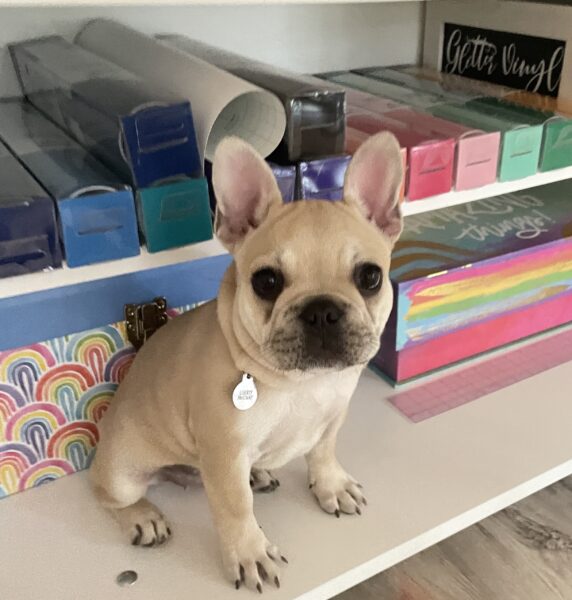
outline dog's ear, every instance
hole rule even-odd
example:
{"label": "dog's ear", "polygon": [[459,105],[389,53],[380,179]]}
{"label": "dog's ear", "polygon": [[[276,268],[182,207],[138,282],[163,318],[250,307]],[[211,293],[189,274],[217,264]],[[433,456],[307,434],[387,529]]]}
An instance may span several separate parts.
{"label": "dog's ear", "polygon": [[269,166],[263,159],[249,144],[237,137],[227,137],[217,145],[213,161],[212,180],[217,203],[215,222],[216,235],[231,253],[252,229],[257,228],[266,217],[271,206],[282,202],[281,195],[275,178]]}
{"label": "dog's ear", "polygon": [[400,235],[402,228],[402,218],[398,202],[400,189],[404,175],[400,147],[394,135],[385,131],[371,137],[362,144],[355,153],[349,165],[345,176],[344,189],[344,202],[357,206],[367,219],[373,221],[390,239],[394,243]]}

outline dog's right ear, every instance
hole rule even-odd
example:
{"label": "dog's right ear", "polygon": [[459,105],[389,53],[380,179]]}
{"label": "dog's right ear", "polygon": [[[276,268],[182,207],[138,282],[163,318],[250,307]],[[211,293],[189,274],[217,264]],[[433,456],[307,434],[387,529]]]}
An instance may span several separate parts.
{"label": "dog's right ear", "polygon": [[229,251],[233,252],[250,231],[258,227],[266,217],[272,205],[282,203],[281,195],[275,178],[269,166],[264,160],[248,143],[237,137],[227,137],[217,145],[213,161],[212,180],[217,203],[215,222],[216,235]]}

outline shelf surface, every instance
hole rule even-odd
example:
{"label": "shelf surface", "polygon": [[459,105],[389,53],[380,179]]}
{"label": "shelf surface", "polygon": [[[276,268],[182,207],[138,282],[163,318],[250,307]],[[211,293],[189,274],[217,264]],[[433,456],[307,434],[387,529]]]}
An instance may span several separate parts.
{"label": "shelf surface", "polygon": [[532,176],[508,182],[498,182],[478,188],[462,191],[453,191],[424,199],[404,203],[402,211],[405,216],[416,214],[449,206],[453,206],[491,197],[523,190],[563,180],[572,178],[572,166],[560,169],[539,173]]}
{"label": "shelf surface", "polygon": [[216,238],[205,242],[156,253],[148,253],[143,247],[139,256],[70,269],[66,266],[51,271],[41,272],[0,279],[0,299],[28,293],[112,277],[120,275],[193,260],[227,253],[224,248]]}
{"label": "shelf surface", "polygon": [[[269,539],[278,545],[291,562],[282,572],[282,590],[266,589],[265,597],[276,599],[319,600],[329,598],[359,582],[524,497],[572,473],[572,451],[570,386],[572,363],[568,363],[419,424],[411,424],[384,399],[392,389],[369,371],[362,377],[339,441],[339,459],[363,483],[369,503],[362,516],[334,518],[320,511],[307,487],[304,463],[298,460],[276,473],[283,484],[276,493],[255,497],[255,513]],[[2,597],[11,600],[78,600],[143,600],[234,599],[240,596],[222,577],[217,545],[203,488],[184,490],[168,484],[149,493],[174,524],[174,538],[163,548],[152,550],[129,547],[115,523],[96,505],[82,473],[0,501],[0,555],[2,559]],[[129,589],[118,587],[114,578],[124,570],[136,570],[140,579]],[[250,591],[241,590],[242,598],[254,597]]]}
{"label": "shelf surface", "polygon": [[[36,273],[4,279],[0,279],[0,299],[7,297],[99,279],[152,268],[227,253],[218,240],[214,239],[206,242],[152,254],[143,249],[141,255],[131,258],[70,269],[66,267],[52,271]],[[406,216],[504,194],[572,178],[572,167],[560,169],[537,174],[533,176],[509,182],[497,183],[467,191],[455,191],[421,200],[403,203],[402,212]]]}
{"label": "shelf surface", "polygon": [[391,3],[400,2],[424,2],[429,0],[170,0],[166,2],[162,0],[0,0],[0,6],[24,7],[33,6],[50,6],[54,7],[67,6],[138,6],[144,7],[165,5],[174,6],[194,5],[203,6],[211,6],[271,5],[329,4]]}

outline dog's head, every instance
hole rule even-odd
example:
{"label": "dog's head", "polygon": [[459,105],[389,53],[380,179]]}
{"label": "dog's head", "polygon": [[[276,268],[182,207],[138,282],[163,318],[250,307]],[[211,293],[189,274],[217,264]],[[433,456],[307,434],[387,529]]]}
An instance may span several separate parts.
{"label": "dog's head", "polygon": [[237,138],[226,138],[217,148],[213,165],[213,184],[217,200],[216,233],[235,258],[235,287],[230,314],[241,344],[249,354],[263,358],[264,362],[281,371],[337,369],[366,363],[377,351],[381,334],[392,307],[392,290],[388,275],[392,248],[402,229],[398,198],[403,172],[399,146],[391,134],[381,133],[367,140],[355,154],[346,172],[343,202],[305,201],[283,204],[277,184],[270,168],[250,146]]}

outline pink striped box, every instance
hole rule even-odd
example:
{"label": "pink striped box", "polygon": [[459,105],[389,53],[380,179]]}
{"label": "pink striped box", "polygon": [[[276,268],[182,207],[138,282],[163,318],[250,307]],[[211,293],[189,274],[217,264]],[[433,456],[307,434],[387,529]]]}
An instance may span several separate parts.
{"label": "pink striped box", "polygon": [[384,113],[386,116],[407,124],[415,131],[437,138],[452,138],[456,140],[456,154],[454,171],[455,185],[456,190],[466,190],[490,184],[496,181],[500,147],[500,132],[486,132],[423,113],[407,108],[401,108]]}
{"label": "pink striped box", "polygon": [[450,191],[453,183],[453,172],[455,152],[455,139],[441,137],[437,138],[412,130],[408,124],[389,117],[385,114],[379,114],[348,104],[346,111],[346,122],[348,127],[372,135],[380,131],[388,131],[394,134],[402,147],[407,150],[407,160],[406,195],[409,200],[416,200]]}

